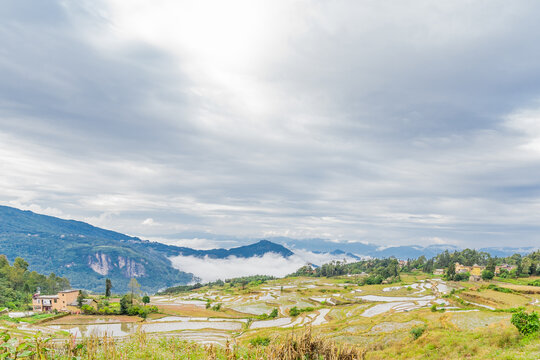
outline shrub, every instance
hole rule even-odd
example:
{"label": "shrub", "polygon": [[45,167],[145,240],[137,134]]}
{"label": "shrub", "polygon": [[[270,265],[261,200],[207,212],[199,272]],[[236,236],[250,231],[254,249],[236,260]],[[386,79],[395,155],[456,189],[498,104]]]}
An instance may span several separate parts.
{"label": "shrub", "polygon": [[466,273],[459,273],[454,276],[454,281],[468,281],[470,277],[470,273],[468,272],[464,272]]}
{"label": "shrub", "polygon": [[494,275],[494,273],[492,271],[488,270],[483,270],[481,274],[483,280],[489,280],[493,279]]}
{"label": "shrub", "polygon": [[95,314],[95,311],[93,307],[85,304],[81,306],[81,311],[85,314]]}
{"label": "shrub", "polygon": [[270,343],[270,338],[268,337],[264,337],[258,336],[255,338],[250,340],[250,344],[253,346],[268,346]]}
{"label": "shrub", "polygon": [[299,315],[304,312],[309,312],[314,311],[314,308],[312,307],[300,308],[300,309],[295,306],[296,307],[292,307],[289,311],[289,315],[292,317],[295,317]]}
{"label": "shrub", "polygon": [[425,332],[426,328],[425,326],[419,326],[411,329],[410,332],[414,339],[415,340],[417,339]]}
{"label": "shrub", "polygon": [[511,322],[518,330],[520,334],[525,335],[529,335],[537,333],[540,329],[540,322],[539,318],[538,313],[534,312],[534,311],[530,314],[526,313],[526,312],[522,310],[517,312],[512,315]]}
{"label": "shrub", "polygon": [[264,313],[260,315],[259,314],[256,318],[260,320],[264,320],[276,318],[278,315],[278,310],[276,307],[275,310],[274,308],[270,314],[268,314]]}
{"label": "shrub", "polygon": [[508,288],[500,287],[494,284],[489,284],[487,288],[496,291],[506,293],[514,293],[514,291],[513,290]]}

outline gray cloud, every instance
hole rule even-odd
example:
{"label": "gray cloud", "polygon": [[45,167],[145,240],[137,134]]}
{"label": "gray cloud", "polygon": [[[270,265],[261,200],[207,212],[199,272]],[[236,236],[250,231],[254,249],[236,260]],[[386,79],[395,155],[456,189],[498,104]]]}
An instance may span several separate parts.
{"label": "gray cloud", "polygon": [[472,247],[508,243],[526,245],[537,243],[539,206],[540,144],[540,71],[537,21],[538,5],[533,2],[352,2],[231,2],[227,4],[166,1],[128,5],[119,0],[77,3],[8,1],[0,11],[0,198],[6,204],[83,220],[141,237],[191,232],[222,234],[211,242],[268,236],[313,237],[392,244],[443,242]]}

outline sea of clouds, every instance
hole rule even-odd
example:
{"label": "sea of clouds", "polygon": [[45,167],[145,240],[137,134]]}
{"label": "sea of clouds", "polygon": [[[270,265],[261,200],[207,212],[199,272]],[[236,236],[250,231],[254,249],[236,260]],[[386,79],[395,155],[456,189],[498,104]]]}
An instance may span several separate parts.
{"label": "sea of clouds", "polygon": [[275,253],[268,253],[263,256],[256,256],[248,258],[240,258],[233,256],[228,257],[224,259],[214,259],[207,256],[203,258],[191,256],[177,256],[169,258],[176,269],[193,274],[199,278],[202,283],[220,279],[224,280],[236,277],[255,275],[268,275],[280,277],[290,274],[294,272],[301,267],[309,263],[320,265],[336,260],[352,262],[357,261],[344,255],[334,255],[327,253],[315,253],[305,250],[294,249],[295,254],[289,257],[284,257]]}

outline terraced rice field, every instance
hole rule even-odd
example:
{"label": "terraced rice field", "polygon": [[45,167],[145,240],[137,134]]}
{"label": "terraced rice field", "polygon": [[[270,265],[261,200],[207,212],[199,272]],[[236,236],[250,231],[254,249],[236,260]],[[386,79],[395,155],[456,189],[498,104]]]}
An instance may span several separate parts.
{"label": "terraced rice field", "polygon": [[[492,311],[521,305],[536,310],[540,305],[540,297],[535,294],[512,293],[508,294],[482,288],[478,284],[446,283],[440,279],[424,277],[407,277],[399,284],[360,286],[346,279],[306,278],[290,278],[276,280],[242,290],[238,288],[204,289],[172,296],[154,296],[150,303],[159,307],[160,312],[145,320],[136,317],[118,316],[69,316],[49,322],[35,325],[21,324],[17,325],[20,331],[29,333],[39,331],[64,337],[71,334],[80,337],[105,334],[121,338],[142,330],[150,336],[172,336],[204,343],[224,344],[231,339],[243,340],[258,336],[271,336],[311,325],[315,332],[338,341],[359,344],[388,344],[405,339],[413,327],[424,326],[457,330],[468,330],[495,326],[508,327],[511,314]],[[292,307],[306,310],[296,317],[290,316],[289,312]],[[263,319],[262,314],[270,314],[274,309],[278,309],[278,316],[273,319]],[[211,308],[217,304],[221,304],[219,311]],[[458,289],[457,294],[449,294],[453,289]],[[436,312],[430,309],[435,304]]]}

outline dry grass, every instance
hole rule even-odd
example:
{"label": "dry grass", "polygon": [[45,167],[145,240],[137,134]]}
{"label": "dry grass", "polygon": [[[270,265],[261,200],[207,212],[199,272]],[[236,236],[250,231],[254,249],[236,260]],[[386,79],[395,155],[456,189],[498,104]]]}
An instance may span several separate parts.
{"label": "dry grass", "polygon": [[509,284],[506,283],[498,285],[498,286],[510,289],[517,292],[525,294],[540,294],[540,287],[536,286],[523,285]]}
{"label": "dry grass", "polygon": [[48,359],[66,360],[70,359],[91,360],[157,359],[164,360],[182,359],[199,360],[205,359],[214,360],[220,359],[225,360],[241,359],[266,360],[313,360],[317,359],[334,360],[359,360],[365,358],[366,351],[351,345],[340,345],[317,336],[313,336],[310,329],[308,330],[276,339],[269,346],[239,346],[235,343],[227,343],[225,347],[210,345],[201,345],[191,342],[183,341],[174,337],[164,338],[151,337],[143,333],[138,333],[129,339],[121,340],[108,337],[91,337],[80,340],[73,338],[67,341],[48,343],[42,339],[26,340],[31,347],[37,349],[36,345],[39,343],[42,350],[28,359],[50,360]]}
{"label": "dry grass", "polygon": [[315,359],[338,360],[353,360],[365,358],[366,350],[350,345],[339,345],[332,341],[313,336],[310,327],[302,333],[291,335],[278,343],[268,347],[267,352],[267,359],[295,360],[300,359]]}

